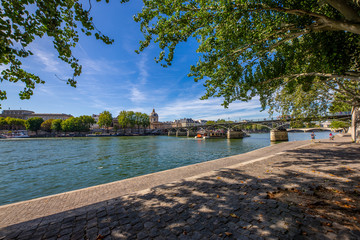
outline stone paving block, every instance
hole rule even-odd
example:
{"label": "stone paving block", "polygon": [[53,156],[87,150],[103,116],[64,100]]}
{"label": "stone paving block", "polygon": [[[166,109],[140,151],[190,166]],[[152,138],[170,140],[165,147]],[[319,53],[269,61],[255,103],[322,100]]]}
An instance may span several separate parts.
{"label": "stone paving block", "polygon": [[96,239],[98,235],[98,229],[95,227],[91,228],[86,230],[86,235],[85,233],[86,238],[90,240],[91,239]]}

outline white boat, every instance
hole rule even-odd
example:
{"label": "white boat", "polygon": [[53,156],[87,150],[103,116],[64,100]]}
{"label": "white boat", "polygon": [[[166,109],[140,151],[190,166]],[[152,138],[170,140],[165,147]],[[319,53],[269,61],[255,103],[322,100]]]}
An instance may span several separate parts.
{"label": "white boat", "polygon": [[29,134],[28,136],[27,131],[17,131],[10,133],[6,135],[2,135],[3,137],[8,138],[29,138]]}

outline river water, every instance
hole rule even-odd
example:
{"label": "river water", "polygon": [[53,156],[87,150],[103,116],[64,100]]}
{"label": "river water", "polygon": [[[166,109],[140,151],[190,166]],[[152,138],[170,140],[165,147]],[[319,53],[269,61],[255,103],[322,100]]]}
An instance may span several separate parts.
{"label": "river water", "polygon": [[[193,138],[160,136],[76,138],[22,139],[0,140],[0,205],[7,204],[96,185],[169,169],[247,152],[271,145],[269,133],[264,134],[252,134],[249,138],[239,139],[214,139],[198,140]],[[310,133],[289,133],[289,141],[304,140],[310,139]],[[329,131],[316,133],[317,139],[328,138]]]}

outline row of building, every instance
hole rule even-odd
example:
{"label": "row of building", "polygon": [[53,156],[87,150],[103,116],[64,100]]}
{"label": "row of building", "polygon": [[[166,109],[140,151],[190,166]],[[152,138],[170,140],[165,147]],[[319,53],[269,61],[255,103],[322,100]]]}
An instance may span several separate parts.
{"label": "row of building", "polygon": [[30,118],[37,117],[41,118],[45,121],[49,119],[60,119],[65,120],[73,116],[69,114],[65,114],[63,113],[59,114],[55,113],[56,114],[48,113],[36,113],[32,111],[26,110],[3,110],[2,113],[1,115],[0,113],[0,117],[4,117],[4,118],[8,117],[21,119],[26,120]]}
{"label": "row of building", "polygon": [[206,120],[194,120],[190,118],[185,118],[173,121],[159,122],[159,117],[157,113],[156,114],[155,109],[153,109],[153,110],[149,117],[150,121],[150,129],[167,129],[173,127],[187,127],[201,125],[205,124],[208,121]]}
{"label": "row of building", "polygon": [[[194,120],[190,118],[185,118],[173,121],[159,122],[159,117],[154,108],[149,117],[150,121],[150,129],[165,129],[173,127],[186,127],[199,125],[204,124],[208,121],[204,120]],[[0,116],[6,118],[6,117],[17,118],[26,120],[33,117],[40,117],[45,121],[49,119],[60,119],[65,120],[73,116],[69,114],[59,113],[35,113],[34,111],[24,110],[12,110],[3,110]],[[99,115],[92,114],[92,116],[95,120],[97,122]],[[113,123],[115,126],[117,123],[117,118],[114,118]],[[96,123],[92,128],[99,128]]]}

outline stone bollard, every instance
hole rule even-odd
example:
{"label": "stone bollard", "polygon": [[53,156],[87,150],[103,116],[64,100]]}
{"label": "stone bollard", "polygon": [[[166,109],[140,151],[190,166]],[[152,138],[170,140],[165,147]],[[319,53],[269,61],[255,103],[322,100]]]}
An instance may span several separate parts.
{"label": "stone bollard", "polygon": [[270,131],[270,141],[274,142],[277,141],[288,141],[288,132],[285,130],[280,130],[274,129]]}

